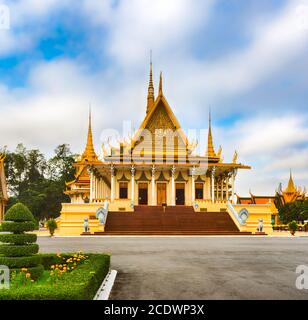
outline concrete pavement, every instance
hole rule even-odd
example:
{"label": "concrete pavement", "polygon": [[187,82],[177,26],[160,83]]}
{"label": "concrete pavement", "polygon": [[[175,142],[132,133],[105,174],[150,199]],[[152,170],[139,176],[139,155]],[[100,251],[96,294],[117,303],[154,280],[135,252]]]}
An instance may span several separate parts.
{"label": "concrete pavement", "polygon": [[292,237],[194,237],[70,237],[66,238],[56,237],[39,237],[40,252],[71,252],[79,250],[86,252],[103,252],[112,254],[112,268],[119,272],[110,299],[308,299],[308,290],[298,290],[295,286],[297,275],[295,271],[298,265],[308,265],[308,238]]}

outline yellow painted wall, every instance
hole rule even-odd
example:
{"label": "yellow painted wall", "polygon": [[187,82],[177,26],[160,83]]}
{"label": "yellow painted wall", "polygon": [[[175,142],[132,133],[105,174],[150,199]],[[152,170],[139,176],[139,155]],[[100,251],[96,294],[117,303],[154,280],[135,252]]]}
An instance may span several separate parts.
{"label": "yellow painted wall", "polygon": [[254,233],[256,233],[257,227],[258,227],[259,219],[263,219],[263,227],[264,225],[263,231],[268,234],[272,234],[273,232],[271,221],[271,218],[273,214],[277,214],[277,210],[274,204],[267,204],[263,205],[235,205],[233,206],[237,212],[239,212],[243,209],[247,209],[248,213],[249,211],[249,216],[246,222],[246,226],[241,226],[240,229],[242,231],[246,231]]}

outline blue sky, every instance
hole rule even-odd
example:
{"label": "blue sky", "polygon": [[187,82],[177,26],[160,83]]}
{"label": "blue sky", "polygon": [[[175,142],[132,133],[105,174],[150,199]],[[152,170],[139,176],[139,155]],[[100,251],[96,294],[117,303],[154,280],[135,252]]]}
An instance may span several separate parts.
{"label": "blue sky", "polygon": [[[10,12],[10,29],[0,28],[0,146],[6,145],[13,150],[19,141],[30,147],[39,148],[49,155],[58,143],[69,143],[75,152],[82,152],[86,133],[88,105],[92,105],[95,144],[98,152],[108,128],[121,130],[123,120],[130,120],[136,129],[145,115],[146,96],[149,68],[149,51],[153,50],[154,75],[156,90],[160,70],[163,70],[165,95],[184,129],[198,129],[203,134],[208,122],[208,110],[211,105],[213,116],[213,129],[216,148],[222,145],[225,161],[231,160],[235,148],[239,154],[239,160],[252,166],[253,170],[240,173],[237,182],[237,193],[247,194],[250,188],[256,194],[273,193],[280,182],[286,183],[291,167],[296,181],[301,186],[308,185],[308,129],[307,125],[308,111],[307,105],[308,97],[308,0],[156,0],[100,0],[44,0],[0,1],[0,5],[6,5]],[[204,152],[205,136],[200,136],[200,153]]]}

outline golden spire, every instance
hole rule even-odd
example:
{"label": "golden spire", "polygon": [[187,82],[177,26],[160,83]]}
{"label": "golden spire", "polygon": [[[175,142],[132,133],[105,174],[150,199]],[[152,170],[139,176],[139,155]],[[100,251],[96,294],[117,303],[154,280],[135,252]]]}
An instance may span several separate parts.
{"label": "golden spire", "polygon": [[292,174],[292,170],[290,170],[290,176],[287,189],[286,188],[285,193],[293,193],[297,192],[297,191],[293,178]]}
{"label": "golden spire", "polygon": [[162,96],[163,94],[163,84],[162,71],[160,74],[159,90],[159,96]]}
{"label": "golden spire", "polygon": [[92,130],[91,123],[91,109],[90,107],[89,114],[89,123],[88,128],[87,143],[84,151],[82,155],[82,160],[91,161],[97,161],[98,159],[98,158],[95,152],[93,144]]}
{"label": "golden spire", "polygon": [[214,149],[213,142],[212,132],[211,125],[211,110],[209,113],[209,126],[208,137],[207,154],[206,154],[208,158],[213,158],[217,157]]}
{"label": "golden spire", "polygon": [[152,70],[152,54],[151,52],[150,63],[150,76],[148,89],[147,106],[147,113],[149,112],[154,105],[155,98],[154,93],[153,77]]}

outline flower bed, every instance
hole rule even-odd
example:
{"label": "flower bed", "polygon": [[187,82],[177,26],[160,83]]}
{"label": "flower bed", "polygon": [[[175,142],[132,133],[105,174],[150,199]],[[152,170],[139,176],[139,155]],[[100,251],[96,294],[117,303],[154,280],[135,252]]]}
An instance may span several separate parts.
{"label": "flower bed", "polygon": [[83,254],[80,252],[73,254],[39,254],[44,270],[43,274],[36,280],[32,280],[30,268],[22,268],[20,272],[11,274],[11,278],[10,289],[4,289],[0,290],[0,300],[89,300],[93,299],[103,280],[109,271],[110,265],[110,256],[103,254]]}

